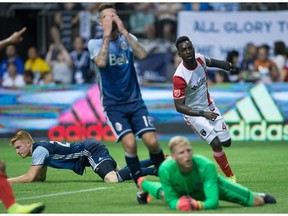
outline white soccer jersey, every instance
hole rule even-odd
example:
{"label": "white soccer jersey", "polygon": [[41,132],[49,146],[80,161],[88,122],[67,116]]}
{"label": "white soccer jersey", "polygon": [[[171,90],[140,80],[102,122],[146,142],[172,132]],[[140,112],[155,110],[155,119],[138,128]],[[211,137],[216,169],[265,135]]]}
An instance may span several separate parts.
{"label": "white soccer jersey", "polygon": [[195,110],[210,111],[214,111],[214,105],[213,100],[210,96],[208,90],[208,86],[207,82],[208,76],[206,69],[206,64],[205,57],[197,52],[195,56],[197,63],[197,67],[191,71],[184,66],[183,61],[179,64],[173,77],[173,95],[174,99],[185,98],[185,104]]}

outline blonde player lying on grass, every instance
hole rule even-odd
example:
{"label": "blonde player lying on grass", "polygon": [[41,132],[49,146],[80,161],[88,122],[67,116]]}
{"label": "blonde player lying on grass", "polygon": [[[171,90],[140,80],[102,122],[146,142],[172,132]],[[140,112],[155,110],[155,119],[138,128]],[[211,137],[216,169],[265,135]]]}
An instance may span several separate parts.
{"label": "blonde player lying on grass", "polygon": [[142,177],[138,181],[138,185],[141,189],[143,191],[147,193],[147,201],[149,201],[149,194],[158,199],[164,199],[171,209],[177,209],[183,211],[187,211],[207,209],[214,209],[218,208],[218,201],[222,200],[246,206],[258,206],[266,204],[273,204],[277,201],[270,195],[262,193],[256,193],[236,183],[231,182],[217,173],[214,164],[208,159],[199,155],[194,155],[190,143],[187,138],[180,136],[175,136],[169,142],[169,148],[171,152],[171,157],[168,157],[161,165],[159,169],[159,174],[160,182],[151,182]]}

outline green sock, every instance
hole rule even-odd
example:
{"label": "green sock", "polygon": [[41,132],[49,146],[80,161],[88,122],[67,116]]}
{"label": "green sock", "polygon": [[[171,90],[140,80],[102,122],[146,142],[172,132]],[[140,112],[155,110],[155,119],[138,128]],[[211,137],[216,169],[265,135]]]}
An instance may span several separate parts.
{"label": "green sock", "polygon": [[157,199],[162,199],[162,194],[161,196],[162,190],[163,192],[162,186],[160,182],[152,182],[148,180],[144,180],[141,185],[142,189],[146,192],[147,192],[153,197]]}

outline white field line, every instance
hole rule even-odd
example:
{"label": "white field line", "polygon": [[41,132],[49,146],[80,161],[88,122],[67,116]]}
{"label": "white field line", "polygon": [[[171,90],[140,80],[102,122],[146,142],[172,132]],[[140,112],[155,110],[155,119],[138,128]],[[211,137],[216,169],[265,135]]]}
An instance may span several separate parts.
{"label": "white field line", "polygon": [[35,199],[47,197],[52,197],[64,195],[68,195],[72,194],[88,192],[92,191],[103,190],[109,189],[112,187],[98,187],[99,188],[82,189],[84,190],[62,192],[51,194],[47,194],[35,196],[29,197],[16,198],[17,202],[19,200],[24,200]]}

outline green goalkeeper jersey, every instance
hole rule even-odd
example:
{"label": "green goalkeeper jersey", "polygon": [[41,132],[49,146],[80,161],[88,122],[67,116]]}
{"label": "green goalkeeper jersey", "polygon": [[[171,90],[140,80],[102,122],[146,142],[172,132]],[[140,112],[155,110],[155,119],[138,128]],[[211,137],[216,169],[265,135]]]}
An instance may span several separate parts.
{"label": "green goalkeeper jersey", "polygon": [[163,191],[165,195],[165,199],[171,209],[177,209],[178,200],[181,196],[186,195],[190,196],[199,201],[203,201],[205,209],[211,209],[218,208],[218,201],[223,200],[247,206],[251,206],[253,203],[254,196],[252,191],[247,188],[237,184],[229,182],[227,179],[217,174],[216,169],[213,162],[203,156],[197,155],[192,156],[193,163],[191,172],[187,174],[182,174],[180,171],[176,162],[170,158],[167,158],[161,165],[159,169],[159,175]]}

